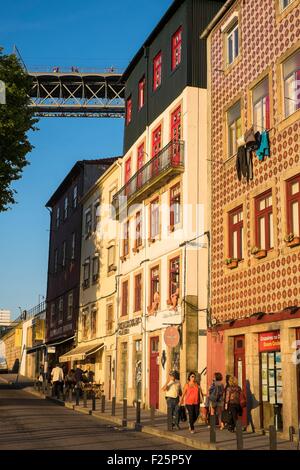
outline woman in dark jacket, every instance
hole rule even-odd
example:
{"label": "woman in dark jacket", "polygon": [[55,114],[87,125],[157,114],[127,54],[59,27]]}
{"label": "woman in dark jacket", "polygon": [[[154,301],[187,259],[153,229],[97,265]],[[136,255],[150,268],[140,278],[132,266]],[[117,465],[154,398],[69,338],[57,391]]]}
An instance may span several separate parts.
{"label": "woman in dark jacket", "polygon": [[229,385],[226,390],[225,399],[225,410],[228,410],[230,414],[230,421],[228,424],[228,431],[234,432],[236,424],[238,417],[242,415],[242,408],[241,403],[244,407],[245,397],[243,392],[241,388],[239,387],[237,378],[232,376],[229,379]]}

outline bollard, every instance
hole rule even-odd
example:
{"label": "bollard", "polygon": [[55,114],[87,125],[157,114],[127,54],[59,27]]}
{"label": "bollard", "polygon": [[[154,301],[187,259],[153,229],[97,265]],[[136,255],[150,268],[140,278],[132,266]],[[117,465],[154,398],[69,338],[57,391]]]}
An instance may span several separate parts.
{"label": "bollard", "polygon": [[72,388],[70,388],[68,394],[69,402],[72,403],[73,396],[72,392]]}
{"label": "bollard", "polygon": [[92,411],[96,411],[96,398],[95,393],[93,393],[92,398]]}
{"label": "bollard", "polygon": [[155,409],[152,405],[150,408],[150,422],[153,427],[155,423]]}
{"label": "bollard", "polygon": [[47,390],[47,396],[49,397],[51,392],[50,385],[51,384],[47,383],[47,388],[46,386]]}
{"label": "bollard", "polygon": [[125,427],[127,426],[127,399],[123,399],[123,413],[122,426]]}
{"label": "bollard", "polygon": [[289,429],[289,441],[292,442],[293,442],[294,439],[293,438],[294,433],[295,435],[295,430],[293,426],[290,426]]}
{"label": "bollard", "polygon": [[39,393],[41,393],[41,383],[39,380],[37,383],[37,388]]}
{"label": "bollard", "polygon": [[78,388],[76,388],[76,406],[79,406],[80,396],[80,389]]}
{"label": "bollard", "polygon": [[35,380],[34,382],[34,390],[36,391],[37,386],[37,382]]}
{"label": "bollard", "polygon": [[55,390],[53,385],[51,385],[51,397],[54,398],[55,396]]}
{"label": "bollard", "polygon": [[215,429],[216,423],[216,419],[215,415],[211,415],[213,416],[210,416],[210,443],[216,444],[216,427]]}
{"label": "bollard", "polygon": [[167,410],[167,429],[168,431],[172,431],[173,427],[173,421],[172,410],[171,405],[170,407],[168,403]]}
{"label": "bollard", "polygon": [[105,395],[102,395],[101,398],[101,413],[105,413]]}
{"label": "bollard", "polygon": [[269,434],[270,450],[277,450],[277,436],[276,429],[274,425],[272,426],[273,425],[269,426]]}
{"label": "bollard", "polygon": [[135,430],[137,431],[141,431],[141,402],[138,400],[136,403],[136,417]]}
{"label": "bollard", "polygon": [[42,384],[42,392],[45,396],[46,394],[46,390],[47,386],[45,381],[43,381]]}
{"label": "bollard", "polygon": [[83,405],[85,409],[87,406],[87,392],[88,391],[84,390],[83,395]]}
{"label": "bollard", "polygon": [[237,446],[237,450],[243,450],[243,436],[242,425],[240,420],[237,420],[236,425],[236,434]]}
{"label": "bollard", "polygon": [[116,412],[116,397],[112,397],[112,416],[115,416]]}

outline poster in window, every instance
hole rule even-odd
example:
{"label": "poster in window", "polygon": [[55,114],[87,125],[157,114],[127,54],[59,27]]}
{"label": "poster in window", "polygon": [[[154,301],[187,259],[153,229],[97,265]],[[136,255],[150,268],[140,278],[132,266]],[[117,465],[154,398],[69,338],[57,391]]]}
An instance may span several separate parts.
{"label": "poster in window", "polygon": [[282,385],[282,371],[281,369],[277,369],[276,372],[276,382],[278,387],[281,387]]}
{"label": "poster in window", "polygon": [[263,369],[265,366],[267,369],[267,353],[262,353],[261,356],[262,365]]}
{"label": "poster in window", "polygon": [[269,367],[270,369],[274,369],[275,365],[274,358],[274,353],[270,353],[269,356]]}
{"label": "poster in window", "polygon": [[269,403],[272,404],[276,404],[276,400],[275,387],[269,387]]}
{"label": "poster in window", "polygon": [[262,383],[263,385],[267,385],[268,383],[268,372],[267,368],[263,368],[262,371]]}
{"label": "poster in window", "polygon": [[275,387],[275,373],[274,369],[269,369],[269,387]]}
{"label": "poster in window", "polygon": [[283,403],[282,392],[282,387],[277,387],[277,403],[278,403],[282,404]]}
{"label": "poster in window", "polygon": [[276,352],[275,357],[276,364],[276,368],[281,368],[281,354],[280,352]]}
{"label": "poster in window", "polygon": [[262,401],[264,402],[268,402],[268,389],[267,385],[263,385],[262,388]]}

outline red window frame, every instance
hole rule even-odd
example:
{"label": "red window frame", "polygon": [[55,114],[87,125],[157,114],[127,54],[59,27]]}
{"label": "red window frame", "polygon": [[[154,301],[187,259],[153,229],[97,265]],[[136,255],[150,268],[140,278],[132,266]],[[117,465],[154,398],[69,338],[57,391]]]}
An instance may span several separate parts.
{"label": "red window frame", "polygon": [[171,117],[171,129],[170,129],[172,144],[172,164],[175,165],[179,165],[180,163],[180,146],[177,142],[181,140],[181,106],[178,106],[174,112],[172,112]]}
{"label": "red window frame", "polygon": [[127,195],[129,191],[129,186],[131,185],[127,185],[127,184],[131,177],[131,157],[129,157],[125,162],[125,174],[124,176],[126,188],[125,186],[125,194]]}
{"label": "red window frame", "polygon": [[126,125],[129,125],[131,121],[132,117],[132,98],[133,97],[129,96],[126,101]]}
{"label": "red window frame", "polygon": [[145,103],[145,85],[146,83],[145,76],[143,76],[138,85],[138,108],[140,111],[143,107]]}
{"label": "red window frame", "polygon": [[[145,156],[144,147],[144,142],[138,147],[137,152],[137,173],[143,167],[144,163],[144,154]],[[142,186],[143,176],[141,171],[137,176],[137,188],[139,188]]]}
{"label": "red window frame", "polygon": [[[150,205],[150,238],[153,239],[159,234],[159,198],[157,198],[151,202]],[[154,226],[154,216],[157,212],[157,217],[158,221],[157,222],[157,227],[156,224]],[[156,228],[155,232],[153,231],[154,227]]]}
{"label": "red window frame", "polygon": [[[180,183],[177,183],[177,184],[170,188],[170,226],[173,226],[179,223],[180,223],[181,213],[180,215],[181,207],[180,208],[181,200],[181,187]],[[175,222],[174,208],[175,204],[179,204],[179,220]]]}
{"label": "red window frame", "polygon": [[180,282],[180,257],[178,256],[169,261],[169,297],[171,298],[172,295],[176,293],[177,287],[179,290]]}
{"label": "red window frame", "polygon": [[136,248],[142,246],[142,242],[141,223],[141,213],[139,210],[136,214],[135,226],[136,232],[135,242]]}
{"label": "red window frame", "polygon": [[273,205],[261,210],[259,209],[259,205],[262,200],[267,198],[272,197],[272,190],[268,190],[255,198],[255,236],[256,244],[260,249],[260,227],[259,220],[264,217],[265,221],[265,248],[267,251],[274,248],[270,246],[271,236],[271,230],[273,230],[273,227],[270,227],[269,221],[269,217],[273,212]]}
{"label": "red window frame", "polygon": [[180,65],[182,56],[182,27],[181,25],[173,35],[172,38],[172,72],[177,67]]}
{"label": "red window frame", "polygon": [[140,273],[135,276],[135,297],[134,308],[134,312],[138,312],[142,310],[142,274]]}
{"label": "red window frame", "polygon": [[159,294],[160,286],[160,274],[159,267],[158,265],[150,269],[150,277],[151,293],[150,291],[151,299],[151,304],[152,304],[154,300],[154,296],[155,292],[158,292]]}
{"label": "red window frame", "polygon": [[300,191],[292,196],[292,185],[296,183],[298,183],[300,189],[300,174],[299,174],[295,176],[286,181],[286,192],[287,214],[287,228],[288,234],[293,232],[292,209],[292,204],[296,202],[298,202],[298,209],[299,225],[298,232],[297,236],[300,236]]}
{"label": "red window frame", "polygon": [[122,283],[122,305],[121,316],[127,316],[128,314],[128,280]]}
{"label": "red window frame", "polygon": [[153,62],[153,91],[156,91],[159,87],[161,85],[162,79],[162,53],[160,50],[157,55],[154,57]]}
{"label": "red window frame", "polygon": [[238,206],[240,207],[236,208],[228,213],[228,217],[229,237],[228,236],[229,245],[228,250],[230,258],[233,258],[234,254],[233,238],[233,234],[237,231],[237,259],[242,261],[243,257],[243,235],[244,221],[242,220],[236,223],[233,222],[234,216],[243,213],[243,206]]}
{"label": "red window frame", "polygon": [[123,256],[127,256],[129,253],[129,219],[128,221],[124,223],[124,230],[123,247]]}
{"label": "red window frame", "polygon": [[159,163],[160,165],[159,157],[155,158],[159,153],[161,151],[162,139],[162,129],[160,124],[152,133],[152,143],[151,156],[154,161],[152,162],[151,169],[151,175],[154,176],[158,174],[159,170]]}

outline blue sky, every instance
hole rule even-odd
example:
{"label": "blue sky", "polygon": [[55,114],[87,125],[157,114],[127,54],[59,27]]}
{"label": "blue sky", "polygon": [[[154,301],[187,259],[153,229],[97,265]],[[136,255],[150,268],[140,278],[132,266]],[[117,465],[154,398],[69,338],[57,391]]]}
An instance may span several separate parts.
{"label": "blue sky", "polygon": [[[29,156],[30,165],[25,170],[22,178],[12,186],[17,190],[17,203],[7,213],[0,213],[0,308],[9,308],[15,318],[19,313],[19,306],[23,309],[36,305],[46,293],[49,229],[49,213],[44,206],[50,196],[77,160],[118,155],[122,154],[123,132],[123,120],[117,119],[42,118],[38,123],[39,131],[28,135],[35,148]],[[172,2],[172,0],[132,0],[108,2],[101,0],[91,0],[84,2],[77,0],[15,0],[2,5],[0,21],[0,46],[4,47],[6,53],[12,52],[14,43],[16,44],[29,70],[38,66],[41,70],[46,66],[70,66],[103,68],[113,66],[124,69],[146,37]]]}

